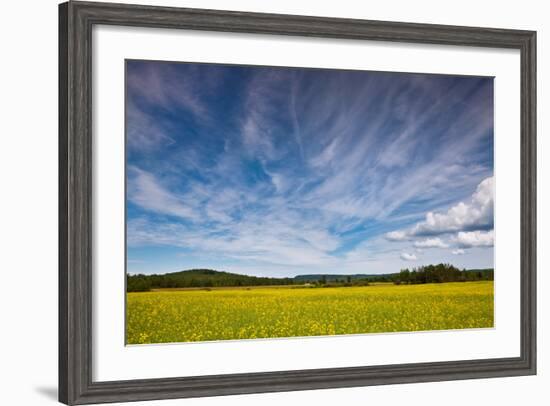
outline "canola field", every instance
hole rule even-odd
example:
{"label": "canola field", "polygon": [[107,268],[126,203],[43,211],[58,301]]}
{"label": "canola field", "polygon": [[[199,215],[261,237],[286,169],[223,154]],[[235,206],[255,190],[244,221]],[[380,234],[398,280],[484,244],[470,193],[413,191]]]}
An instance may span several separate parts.
{"label": "canola field", "polygon": [[172,290],[137,293],[127,293],[126,325],[126,344],[163,343],[308,336],[437,330],[494,327],[494,294],[492,281],[477,282],[407,285],[384,284],[360,287],[311,288],[291,287],[269,287],[201,290]]}

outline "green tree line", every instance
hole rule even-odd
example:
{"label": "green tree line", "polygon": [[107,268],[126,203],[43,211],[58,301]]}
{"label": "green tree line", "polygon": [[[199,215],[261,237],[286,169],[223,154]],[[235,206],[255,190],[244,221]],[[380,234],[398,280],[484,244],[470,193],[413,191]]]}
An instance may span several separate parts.
{"label": "green tree line", "polygon": [[195,269],[172,273],[147,275],[141,274],[127,275],[127,292],[140,292],[164,288],[193,288],[226,287],[280,285],[307,285],[311,287],[367,286],[373,282],[382,282],[398,284],[414,284],[494,280],[494,273],[492,269],[461,270],[450,264],[441,264],[416,267],[411,269],[403,269],[398,273],[374,275],[325,275],[321,274],[315,275],[299,276],[292,278],[281,278],[259,277],[223,272],[207,269]]}
{"label": "green tree line", "polygon": [[429,265],[412,268],[412,270],[406,269],[402,269],[399,274],[393,277],[394,283],[398,284],[402,283],[407,284],[438,283],[475,281],[488,280],[494,280],[494,269],[465,270],[461,270],[450,264],[445,264],[441,263],[436,265]]}

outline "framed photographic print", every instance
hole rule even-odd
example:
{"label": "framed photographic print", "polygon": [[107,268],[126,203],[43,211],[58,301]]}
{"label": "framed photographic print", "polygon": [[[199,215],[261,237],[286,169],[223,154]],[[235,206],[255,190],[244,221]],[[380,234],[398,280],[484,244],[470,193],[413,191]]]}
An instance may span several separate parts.
{"label": "framed photographic print", "polygon": [[60,4],[60,132],[60,252],[59,399],[67,405],[524,375],[536,374],[536,223],[535,32],[525,31],[98,3],[72,2]]}

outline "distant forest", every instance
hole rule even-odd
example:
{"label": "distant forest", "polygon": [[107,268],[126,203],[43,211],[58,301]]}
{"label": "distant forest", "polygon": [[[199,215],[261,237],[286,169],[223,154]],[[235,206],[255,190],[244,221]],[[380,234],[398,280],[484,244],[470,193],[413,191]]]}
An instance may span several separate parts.
{"label": "distant forest", "polygon": [[438,264],[417,267],[410,269],[402,269],[399,273],[381,274],[358,274],[348,275],[326,274],[301,275],[291,278],[281,278],[259,277],[238,274],[206,269],[196,269],[164,274],[142,275],[144,274],[127,275],[127,292],[144,292],[152,289],[171,288],[194,288],[254,286],[279,285],[304,285],[315,287],[366,286],[370,283],[381,282],[400,284],[414,284],[475,281],[486,280],[494,280],[494,269],[481,269],[461,270],[449,264]]}

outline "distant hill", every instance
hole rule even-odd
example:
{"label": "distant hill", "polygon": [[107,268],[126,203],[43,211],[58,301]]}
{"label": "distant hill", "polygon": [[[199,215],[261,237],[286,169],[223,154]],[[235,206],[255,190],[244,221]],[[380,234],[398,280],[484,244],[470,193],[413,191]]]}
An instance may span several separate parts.
{"label": "distant hill", "polygon": [[259,277],[238,274],[208,269],[193,269],[178,272],[163,274],[144,275],[140,274],[127,276],[127,291],[145,291],[156,288],[176,288],[199,287],[216,287],[239,286],[285,285],[289,285],[295,282],[292,278],[281,278]]}

